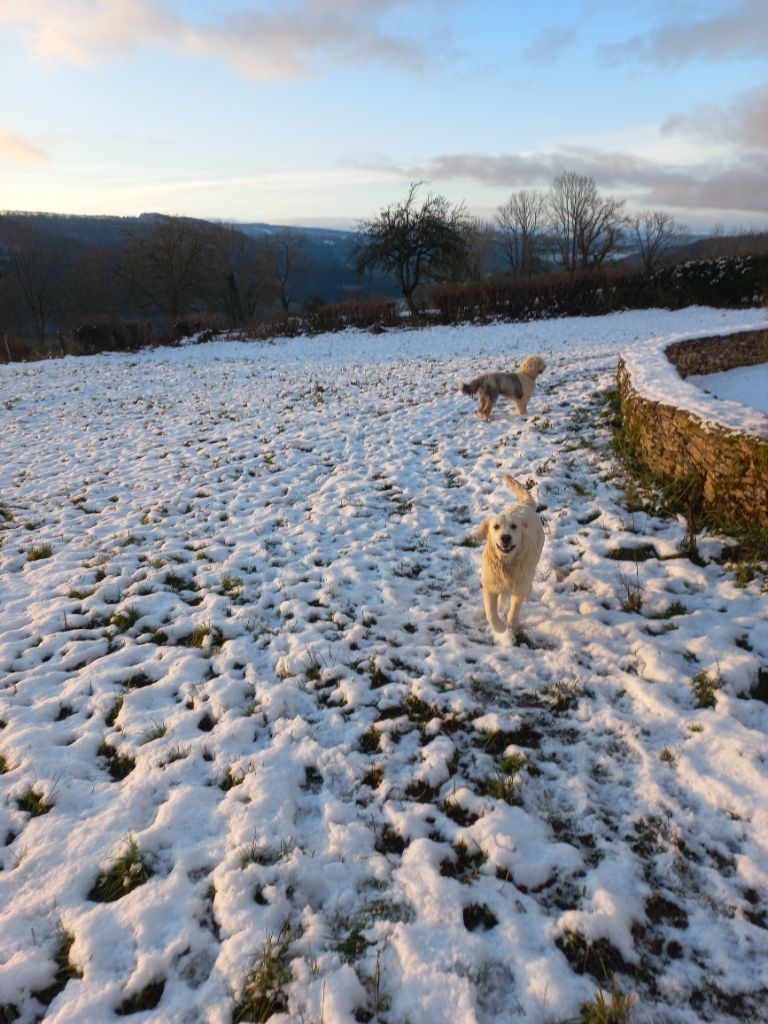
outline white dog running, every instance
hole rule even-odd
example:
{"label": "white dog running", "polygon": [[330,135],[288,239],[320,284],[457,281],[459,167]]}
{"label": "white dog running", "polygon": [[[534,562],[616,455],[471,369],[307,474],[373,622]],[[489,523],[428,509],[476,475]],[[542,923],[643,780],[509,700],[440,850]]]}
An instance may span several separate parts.
{"label": "white dog running", "polygon": [[[481,574],[485,615],[489,624],[496,633],[503,633],[508,627],[514,631],[518,627],[521,604],[530,597],[534,575],[544,543],[544,529],[530,494],[521,484],[509,475],[505,475],[504,480],[517,496],[519,503],[501,514],[487,518],[480,526],[478,537],[486,542],[483,554]],[[499,598],[511,597],[511,601],[506,624],[500,616],[498,606]]]}

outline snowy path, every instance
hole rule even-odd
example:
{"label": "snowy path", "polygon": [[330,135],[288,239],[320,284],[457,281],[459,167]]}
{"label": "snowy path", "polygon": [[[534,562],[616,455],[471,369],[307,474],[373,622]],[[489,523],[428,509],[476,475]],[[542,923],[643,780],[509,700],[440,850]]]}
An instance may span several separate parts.
{"label": "snowy path", "polygon": [[[610,390],[620,348],[632,341],[763,323],[760,311],[688,310],[482,328],[442,329],[374,338],[354,334],[265,345],[215,343],[193,348],[0,368],[0,814],[0,1019],[95,1024],[119,1019],[226,1024],[235,1019],[318,1022],[549,1024],[575,1017],[600,986],[636,993],[633,1020],[647,1022],[760,1021],[768,1003],[768,706],[749,691],[768,688],[768,616],[764,577],[718,563],[721,541],[702,538],[703,567],[679,555],[686,524],[634,510],[610,451]],[[548,531],[532,602],[523,606],[524,644],[493,638],[483,617],[474,534],[483,516],[510,503],[503,472],[531,482]],[[548,364],[525,421],[503,399],[486,425],[455,382],[528,353],[542,353]]]}

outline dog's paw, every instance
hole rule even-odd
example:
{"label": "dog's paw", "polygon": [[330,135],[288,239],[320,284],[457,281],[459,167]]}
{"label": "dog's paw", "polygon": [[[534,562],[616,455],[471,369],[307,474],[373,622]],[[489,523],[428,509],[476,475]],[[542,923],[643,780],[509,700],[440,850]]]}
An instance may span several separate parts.
{"label": "dog's paw", "polygon": [[507,624],[502,620],[499,619],[494,621],[489,620],[489,624],[492,630],[497,634],[506,634],[508,630]]}

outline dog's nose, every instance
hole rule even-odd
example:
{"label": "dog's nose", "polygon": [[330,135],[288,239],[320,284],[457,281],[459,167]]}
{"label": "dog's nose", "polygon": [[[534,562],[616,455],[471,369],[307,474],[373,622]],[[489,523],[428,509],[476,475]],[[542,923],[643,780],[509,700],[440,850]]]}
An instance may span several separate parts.
{"label": "dog's nose", "polygon": [[503,534],[500,539],[505,546],[510,544],[512,540],[511,535],[507,534]]}

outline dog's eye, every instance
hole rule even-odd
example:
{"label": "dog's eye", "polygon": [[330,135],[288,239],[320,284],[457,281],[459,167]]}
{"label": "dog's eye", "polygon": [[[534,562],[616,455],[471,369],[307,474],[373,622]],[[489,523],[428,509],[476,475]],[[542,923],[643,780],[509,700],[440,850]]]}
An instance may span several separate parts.
{"label": "dog's eye", "polygon": [[515,530],[518,528],[518,524],[514,523],[512,524],[510,524],[510,529]]}
{"label": "dog's eye", "polygon": [[493,525],[493,529],[495,530],[499,530],[500,528],[500,524],[497,523]]}

